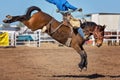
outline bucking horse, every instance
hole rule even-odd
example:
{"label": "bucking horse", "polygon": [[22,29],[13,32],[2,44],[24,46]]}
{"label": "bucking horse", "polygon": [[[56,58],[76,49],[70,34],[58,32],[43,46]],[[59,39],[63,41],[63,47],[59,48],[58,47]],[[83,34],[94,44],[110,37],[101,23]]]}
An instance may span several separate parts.
{"label": "bucking horse", "polygon": [[[67,42],[70,41],[70,43],[69,47],[74,48],[78,54],[79,54],[81,58],[80,59],[80,63],[78,65],[81,70],[83,69],[87,69],[87,65],[88,63],[86,51],[84,50],[83,45],[85,42],[85,41],[77,31],[72,29],[70,26],[65,25],[61,22],[60,22],[48,14],[42,11],[39,7],[33,6],[32,6],[28,8],[26,13],[23,15],[14,16],[8,15],[5,17],[7,18],[2,21],[5,23],[12,23],[18,21],[22,22],[25,25],[30,29],[33,31],[40,29],[42,29],[45,25],[46,27],[47,28],[45,32],[49,35],[54,39],[61,43],[61,44],[66,45]],[[95,42],[96,46],[100,47],[102,45],[104,36],[104,32],[105,26],[97,25],[96,23],[92,22],[85,22],[81,24],[81,28],[83,29],[84,33],[88,35],[88,37],[92,35],[94,36],[95,40]],[[33,14],[32,13],[33,11],[37,10],[35,11],[38,11]]]}

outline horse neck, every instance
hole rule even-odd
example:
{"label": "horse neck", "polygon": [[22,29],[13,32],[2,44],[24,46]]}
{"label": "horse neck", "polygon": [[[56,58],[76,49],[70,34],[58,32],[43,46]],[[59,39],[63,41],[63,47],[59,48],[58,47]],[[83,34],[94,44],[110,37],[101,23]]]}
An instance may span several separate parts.
{"label": "horse neck", "polygon": [[91,34],[94,32],[95,28],[95,26],[87,26],[83,28],[83,30],[89,32]]}
{"label": "horse neck", "polygon": [[93,32],[94,31],[96,26],[97,26],[97,24],[93,22],[85,22],[81,24],[81,28],[88,31]]}
{"label": "horse neck", "polygon": [[90,28],[90,31],[94,32],[97,26],[94,26]]}

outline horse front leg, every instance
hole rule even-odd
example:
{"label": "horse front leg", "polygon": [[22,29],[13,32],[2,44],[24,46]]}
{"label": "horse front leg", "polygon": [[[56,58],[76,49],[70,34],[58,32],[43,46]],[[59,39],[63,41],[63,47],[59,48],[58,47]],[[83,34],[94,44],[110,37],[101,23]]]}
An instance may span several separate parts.
{"label": "horse front leg", "polygon": [[87,70],[87,63],[88,65],[87,59],[87,55],[84,49],[82,49],[84,48],[79,46],[79,45],[77,45],[73,47],[77,52],[80,56],[81,58],[80,63],[78,65],[82,72],[82,69],[86,68]]}
{"label": "horse front leg", "polygon": [[82,72],[82,69],[86,68],[87,70],[87,63],[88,65],[87,59],[87,55],[85,51],[83,50],[82,49],[79,53],[81,57],[81,61],[78,65]]}

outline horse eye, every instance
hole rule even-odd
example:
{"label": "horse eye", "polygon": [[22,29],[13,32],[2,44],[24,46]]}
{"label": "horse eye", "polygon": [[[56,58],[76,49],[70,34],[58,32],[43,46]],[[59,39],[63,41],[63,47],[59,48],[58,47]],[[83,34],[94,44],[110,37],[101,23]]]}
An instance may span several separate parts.
{"label": "horse eye", "polygon": [[97,35],[94,35],[94,38],[97,39],[98,38]]}
{"label": "horse eye", "polygon": [[96,36],[95,39],[98,39]]}
{"label": "horse eye", "polygon": [[101,32],[102,37],[104,34],[104,32]]}

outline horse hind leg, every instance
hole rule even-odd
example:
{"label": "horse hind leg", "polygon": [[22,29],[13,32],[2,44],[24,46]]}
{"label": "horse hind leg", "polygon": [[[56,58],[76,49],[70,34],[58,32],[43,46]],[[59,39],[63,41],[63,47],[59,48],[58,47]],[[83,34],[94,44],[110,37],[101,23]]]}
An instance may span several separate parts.
{"label": "horse hind leg", "polygon": [[27,19],[26,15],[16,16],[7,15],[5,20],[2,21],[5,23],[10,23],[18,21],[22,21],[27,20]]}

